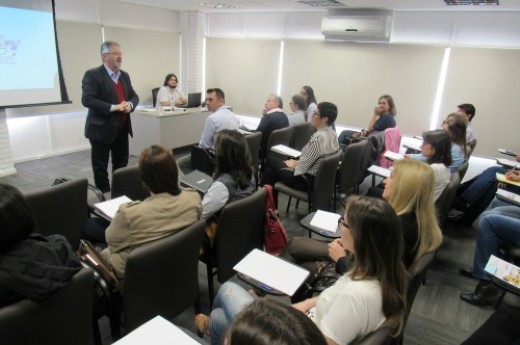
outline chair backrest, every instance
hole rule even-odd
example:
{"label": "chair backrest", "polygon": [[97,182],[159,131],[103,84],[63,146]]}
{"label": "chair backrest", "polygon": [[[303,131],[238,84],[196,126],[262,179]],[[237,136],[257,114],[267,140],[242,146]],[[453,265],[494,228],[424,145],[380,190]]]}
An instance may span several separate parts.
{"label": "chair backrest", "polygon": [[271,147],[277,145],[281,144],[289,146],[290,141],[293,130],[292,126],[279,129],[275,130],[270,134],[266,147],[268,151],[264,154],[268,158],[279,157],[286,158],[286,157],[270,150]]}
{"label": "chair backrest", "polygon": [[112,181],[111,198],[113,199],[125,195],[132,200],[143,200],[150,196],[149,191],[145,187],[140,177],[139,172],[138,165],[121,168],[117,170],[113,173]]}
{"label": "chair backrest", "polygon": [[261,188],[253,194],[247,197],[233,202],[225,206],[222,210],[219,219],[218,229],[216,234],[214,247],[217,270],[217,278],[219,282],[224,282],[236,273],[232,268],[254,248],[263,249],[263,233],[265,220],[266,202],[267,194],[265,189]]}
{"label": "chair backrest", "polygon": [[324,158],[316,174],[312,194],[312,207],[314,211],[319,210],[329,210],[330,202],[333,196],[336,183],[336,178],[339,162],[343,154],[343,150],[337,150],[339,151]]}
{"label": "chair backrest", "polygon": [[364,140],[357,143],[353,143],[347,146],[342,158],[336,181],[337,187],[339,193],[344,193],[359,184],[362,174],[362,162],[368,142]]}
{"label": "chair backrest", "polygon": [[170,236],[152,242],[136,248],[130,254],[126,264],[122,292],[122,304],[125,326],[128,330],[132,330],[155,316],[160,315],[167,319],[172,319],[195,302],[198,295],[198,271],[199,249],[202,243],[205,221],[199,220],[190,226]]}
{"label": "chair backrest", "polygon": [[160,88],[158,87],[152,89],[152,93],[153,107],[155,107],[157,102],[157,98],[158,92]]}
{"label": "chair backrest", "polygon": [[456,194],[458,188],[460,184],[460,177],[458,173],[454,173],[451,175],[451,179],[449,183],[445,188],[435,203],[438,215],[438,221],[440,229],[445,229],[449,212],[454,198]]}
{"label": "chair backrest", "polygon": [[370,333],[361,339],[350,343],[350,345],[390,345],[394,339],[391,335],[393,331],[390,327],[383,326]]}
{"label": "chair backrest", "polygon": [[214,172],[215,166],[214,160],[212,156],[208,150],[203,148],[197,144],[191,146],[191,167],[196,170],[203,172],[208,175],[212,176]]}
{"label": "chair backrest", "polygon": [[258,172],[260,161],[260,149],[262,136],[262,132],[256,132],[246,135],[245,134],[245,138],[248,143],[250,149],[252,160],[252,164],[255,169],[254,174],[255,172],[255,179],[258,180]]}
{"label": "chair backrest", "polygon": [[467,159],[459,168],[457,172],[459,174],[460,180],[461,181],[463,180],[466,173],[468,169],[469,165],[469,161]]}
{"label": "chair backrest", "polygon": [[297,150],[301,150],[309,141],[311,137],[315,130],[311,123],[303,123],[293,127],[293,131],[291,139],[291,144],[290,146]]}
{"label": "chair backrest", "polygon": [[0,331],[2,343],[22,345],[45,344],[67,345],[71,344],[86,345],[94,345],[93,318],[94,276],[92,269],[83,269],[73,276],[69,283],[42,302],[37,302],[26,299],[0,309]]}
{"label": "chair backrest", "polygon": [[78,249],[81,229],[87,218],[88,211],[87,196],[88,182],[86,178],[68,181],[54,186],[48,187],[40,190],[26,193],[24,196],[31,209],[35,224],[34,232],[44,235],[59,234],[65,236],[70,243],[73,249]]}
{"label": "chair backrest", "polygon": [[420,257],[415,260],[409,268],[408,271],[411,277],[407,293],[408,313],[409,313],[412,307],[414,300],[427,272],[432,264],[435,256],[435,250],[424,254]]}

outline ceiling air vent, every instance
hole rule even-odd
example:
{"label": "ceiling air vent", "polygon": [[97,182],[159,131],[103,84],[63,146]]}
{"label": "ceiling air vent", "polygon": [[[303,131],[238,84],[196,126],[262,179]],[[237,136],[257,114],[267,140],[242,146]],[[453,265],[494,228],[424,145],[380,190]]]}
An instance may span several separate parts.
{"label": "ceiling air vent", "polygon": [[299,3],[310,6],[314,8],[336,8],[347,7],[346,5],[338,1],[334,0],[316,0],[312,1],[298,1]]}

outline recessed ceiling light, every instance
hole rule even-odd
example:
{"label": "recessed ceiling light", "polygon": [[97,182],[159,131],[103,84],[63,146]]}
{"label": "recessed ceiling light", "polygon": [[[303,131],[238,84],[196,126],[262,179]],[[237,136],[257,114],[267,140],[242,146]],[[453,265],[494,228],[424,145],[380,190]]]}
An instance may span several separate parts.
{"label": "recessed ceiling light", "polygon": [[466,5],[485,6],[498,6],[500,1],[496,0],[444,0],[445,4],[449,6],[462,6]]}
{"label": "recessed ceiling light", "polygon": [[298,1],[299,3],[313,7],[317,8],[330,7],[347,7],[346,5],[338,1],[334,0],[316,0],[312,1]]}
{"label": "recessed ceiling light", "polygon": [[199,3],[200,6],[203,7],[215,9],[237,9],[238,7],[239,6],[223,3]]}

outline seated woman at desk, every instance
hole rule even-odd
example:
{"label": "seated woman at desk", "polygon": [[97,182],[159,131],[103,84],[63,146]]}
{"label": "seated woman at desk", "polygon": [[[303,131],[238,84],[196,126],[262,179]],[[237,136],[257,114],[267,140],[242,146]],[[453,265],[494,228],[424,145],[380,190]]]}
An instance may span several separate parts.
{"label": "seated woman at desk", "polygon": [[451,140],[449,134],[443,130],[435,130],[431,131],[423,132],[423,142],[421,146],[421,153],[405,155],[406,157],[413,158],[425,161],[433,169],[435,174],[434,197],[434,201],[436,201],[450,181],[450,172],[449,168],[451,164]]}
{"label": "seated woman at desk", "polygon": [[211,245],[215,236],[217,227],[217,214],[226,204],[243,198],[253,194],[256,188],[255,181],[253,177],[253,167],[251,163],[252,159],[248,144],[245,138],[239,131],[226,129],[218,133],[215,140],[215,168],[214,181],[209,188],[202,201],[202,218],[207,219],[206,233]]}
{"label": "seated woman at desk", "polygon": [[123,279],[127,259],[132,249],[144,244],[173,234],[187,227],[199,219],[201,214],[201,198],[196,190],[184,190],[179,187],[177,164],[170,151],[158,145],[153,145],[143,151],[139,158],[139,173],[144,184],[150,192],[151,196],[142,201],[135,201],[121,206],[107,229],[105,235],[108,247],[100,253],[110,265],[119,281]]}
{"label": "seated woman at desk", "polygon": [[[390,177],[385,180],[385,188],[382,196],[394,210],[398,216],[401,226],[404,243],[404,254],[402,259],[407,268],[418,258],[426,253],[437,249],[442,241],[442,234],[437,222],[433,200],[434,180],[433,170],[426,164],[416,160],[406,159],[395,162]],[[345,273],[352,264],[352,257],[345,250],[341,241],[337,240],[330,243],[304,237],[293,237],[279,256],[308,269],[311,273],[307,281],[312,282],[319,272],[317,266],[321,266],[323,260],[336,262],[336,271],[341,274]],[[293,301],[298,301],[304,296],[306,291],[302,288],[292,297]]]}
{"label": "seated woman at desk", "polygon": [[450,172],[453,173],[458,171],[461,166],[466,160],[468,158],[466,154],[467,150],[466,141],[466,130],[468,122],[466,116],[460,113],[455,112],[448,115],[446,119],[442,125],[442,129],[447,132],[450,136],[451,142],[451,149],[452,163],[450,166]]}
{"label": "seated woman at desk", "polygon": [[39,301],[43,300],[65,285],[82,267],[80,263],[66,238],[60,235],[54,235],[44,236],[32,234],[35,225],[29,207],[20,191],[12,186],[0,183],[0,308],[9,305],[25,298]]}
{"label": "seated woman at desk", "polygon": [[[378,101],[378,105],[374,107],[374,111],[372,115],[368,126],[366,130],[362,130],[360,134],[363,138],[374,132],[379,132],[384,131],[388,128],[394,128],[396,125],[395,117],[396,115],[396,108],[393,99],[390,95],[382,95]],[[351,130],[345,130],[340,133],[339,140],[340,144],[347,144],[348,140],[356,132]]]}
{"label": "seated woman at desk", "polygon": [[175,74],[171,73],[166,76],[163,85],[159,90],[157,96],[157,105],[166,106],[177,106],[184,105],[188,102],[185,97],[181,91],[177,87],[178,83],[178,79]]}
{"label": "seated woman at desk", "polygon": [[[293,307],[310,317],[324,335],[328,344],[347,344],[370,333],[382,325],[395,327],[397,335],[402,331],[406,312],[406,294],[408,283],[407,274],[401,260],[403,244],[398,217],[389,204],[382,200],[368,197],[353,196],[348,199],[344,217],[341,221],[341,243],[356,259],[351,269],[317,297],[311,298],[292,305]],[[194,318],[199,333],[210,333],[214,345],[223,344],[226,331],[238,313],[253,301],[254,297],[235,283],[227,282],[221,286],[215,299],[210,317],[200,314]]]}
{"label": "seated woman at desk", "polygon": [[291,114],[288,118],[290,127],[297,126],[295,125],[306,123],[308,118],[306,110],[305,100],[299,95],[295,95],[291,98],[291,102],[289,104],[291,110]]}
{"label": "seated woman at desk", "polygon": [[260,185],[268,184],[273,185],[278,181],[280,181],[292,188],[300,190],[306,190],[312,188],[315,176],[324,157],[338,151],[339,147],[336,133],[331,127],[334,123],[337,117],[337,106],[329,102],[320,102],[312,116],[311,122],[316,131],[311,137],[309,141],[303,148],[299,160],[290,159],[285,161],[276,158],[267,160],[267,167],[263,172]]}

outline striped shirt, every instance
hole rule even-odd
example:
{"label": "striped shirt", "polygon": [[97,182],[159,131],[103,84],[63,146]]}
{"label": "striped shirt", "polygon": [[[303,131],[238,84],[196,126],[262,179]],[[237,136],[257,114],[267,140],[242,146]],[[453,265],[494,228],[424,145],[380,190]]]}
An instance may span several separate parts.
{"label": "striped shirt", "polygon": [[337,152],[339,148],[338,140],[336,132],[329,126],[318,129],[318,130],[312,135],[309,142],[303,147],[301,155],[296,166],[294,174],[295,176],[302,175],[306,173],[315,176],[324,157],[330,154]]}

